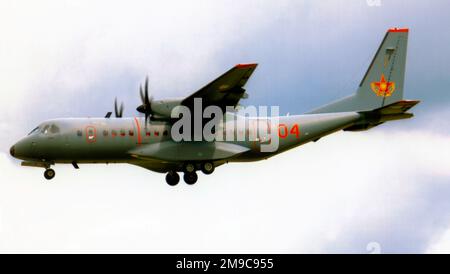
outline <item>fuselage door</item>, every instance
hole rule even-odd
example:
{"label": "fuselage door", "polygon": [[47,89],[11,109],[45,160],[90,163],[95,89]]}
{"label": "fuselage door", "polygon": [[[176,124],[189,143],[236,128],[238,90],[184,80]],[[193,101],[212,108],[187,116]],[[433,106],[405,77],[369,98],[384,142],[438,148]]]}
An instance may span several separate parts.
{"label": "fuselage door", "polygon": [[89,144],[90,143],[96,142],[96,136],[97,138],[96,129],[94,126],[87,126],[86,129],[86,140]]}

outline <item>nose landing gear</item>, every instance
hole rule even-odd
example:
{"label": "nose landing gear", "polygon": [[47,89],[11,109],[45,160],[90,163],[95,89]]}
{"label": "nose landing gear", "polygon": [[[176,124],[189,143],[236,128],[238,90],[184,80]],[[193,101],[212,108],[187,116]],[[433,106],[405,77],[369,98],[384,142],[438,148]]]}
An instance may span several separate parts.
{"label": "nose landing gear", "polygon": [[48,180],[50,180],[54,178],[55,174],[56,174],[54,170],[50,168],[47,168],[44,173],[44,177]]}

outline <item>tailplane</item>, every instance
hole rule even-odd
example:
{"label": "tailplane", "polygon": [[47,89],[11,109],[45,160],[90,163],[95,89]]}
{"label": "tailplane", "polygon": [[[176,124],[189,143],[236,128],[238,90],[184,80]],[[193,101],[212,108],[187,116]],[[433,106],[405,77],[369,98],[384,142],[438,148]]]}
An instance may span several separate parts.
{"label": "tailplane", "polygon": [[382,124],[385,122],[404,119],[408,119],[415,116],[411,113],[406,112],[420,102],[416,100],[403,100],[382,107],[374,110],[360,112],[362,118],[357,122],[351,126],[344,129],[344,131],[364,131],[374,127]]}
{"label": "tailplane", "polygon": [[394,28],[388,30],[359,86],[355,94],[314,110],[308,113],[328,113],[354,111],[360,112],[373,111],[403,100],[405,69],[407,50],[407,46],[409,30]]}

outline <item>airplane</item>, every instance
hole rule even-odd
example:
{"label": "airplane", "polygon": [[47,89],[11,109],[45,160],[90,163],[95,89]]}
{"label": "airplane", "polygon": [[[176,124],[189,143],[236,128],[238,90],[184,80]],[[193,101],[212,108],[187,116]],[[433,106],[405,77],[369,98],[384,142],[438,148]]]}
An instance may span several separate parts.
{"label": "airplane", "polygon": [[[279,139],[277,149],[269,152],[261,152],[261,146],[265,143],[273,141],[263,138],[246,140],[175,141],[172,135],[172,129],[177,120],[173,118],[173,111],[181,106],[193,111],[196,99],[202,99],[203,109],[209,106],[217,106],[227,115],[240,116],[236,113],[226,113],[228,105],[235,108],[239,106],[239,101],[248,97],[244,87],[257,66],[256,63],[236,65],[219,77],[196,92],[184,98],[155,100],[148,93],[148,77],[143,87],[139,87],[142,104],[136,108],[144,116],[123,118],[124,107],[115,101],[115,118],[110,111],[102,118],[66,118],[44,121],[10,148],[10,154],[21,161],[22,166],[40,167],[45,169],[44,177],[49,180],[55,177],[55,172],[50,166],[57,164],[72,164],[77,170],[80,164],[105,163],[126,163],[164,174],[167,183],[172,186],[177,185],[182,172],[185,183],[192,185],[198,181],[197,170],[207,174],[212,174],[216,168],[226,163],[259,161],[342,130],[347,131],[365,131],[389,121],[411,118],[414,114],[406,112],[421,101],[415,100],[404,100],[403,96],[407,47],[409,28],[391,28],[386,33],[376,53],[355,93],[301,115],[278,116],[276,127],[273,132]],[[240,131],[247,135],[263,126],[271,131],[273,117],[260,118],[239,117],[254,126],[242,128],[238,126],[228,128],[227,123],[222,122],[217,126],[234,136]]]}

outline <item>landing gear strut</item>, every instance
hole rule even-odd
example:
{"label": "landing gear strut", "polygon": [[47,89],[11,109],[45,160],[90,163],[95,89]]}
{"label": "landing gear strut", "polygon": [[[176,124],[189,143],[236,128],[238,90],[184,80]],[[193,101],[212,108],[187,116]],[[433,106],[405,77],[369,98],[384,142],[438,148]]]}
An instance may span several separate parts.
{"label": "landing gear strut", "polygon": [[166,177],[166,181],[170,186],[174,186],[177,185],[180,179],[180,178],[177,172],[173,171],[171,171],[167,173]]}
{"label": "landing gear strut", "polygon": [[53,179],[55,175],[55,171],[53,169],[49,168],[47,169],[46,169],[44,173],[44,177],[48,180],[49,180]]}
{"label": "landing gear strut", "polygon": [[196,183],[198,179],[198,176],[195,171],[193,172],[188,172],[184,173],[184,174],[183,178],[186,183],[190,185],[192,185]]}

